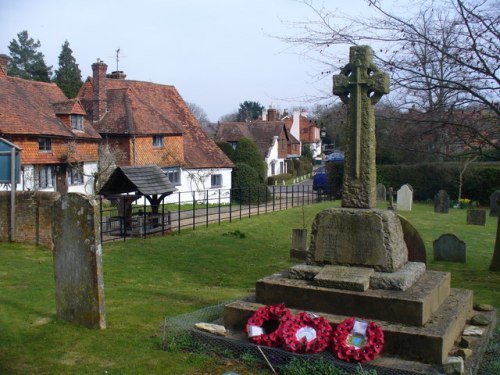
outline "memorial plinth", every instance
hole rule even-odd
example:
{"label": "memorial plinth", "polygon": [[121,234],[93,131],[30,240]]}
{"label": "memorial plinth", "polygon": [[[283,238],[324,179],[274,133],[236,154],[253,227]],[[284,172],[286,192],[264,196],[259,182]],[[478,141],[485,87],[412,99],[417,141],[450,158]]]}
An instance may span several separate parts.
{"label": "memorial plinth", "polygon": [[[252,314],[261,306],[284,303],[288,308],[316,313],[327,318],[333,327],[350,316],[376,321],[385,332],[385,342],[382,354],[406,360],[438,364],[445,363],[455,342],[460,336],[472,309],[473,294],[470,290],[451,289],[450,274],[445,272],[426,271],[425,262],[408,262],[408,248],[405,241],[401,219],[393,210],[376,210],[375,126],[373,106],[389,89],[389,78],[372,63],[372,50],[366,46],[357,46],[350,49],[350,61],[334,79],[334,92],[348,107],[348,124],[341,208],[327,209],[317,214],[312,226],[311,244],[305,255],[306,263],[295,266],[281,273],[269,276],[257,281],[255,295],[249,300],[241,300],[227,305],[224,312],[224,323],[227,328],[241,330]],[[419,250],[418,259],[425,259],[425,247],[416,230],[411,230],[412,251]]]}

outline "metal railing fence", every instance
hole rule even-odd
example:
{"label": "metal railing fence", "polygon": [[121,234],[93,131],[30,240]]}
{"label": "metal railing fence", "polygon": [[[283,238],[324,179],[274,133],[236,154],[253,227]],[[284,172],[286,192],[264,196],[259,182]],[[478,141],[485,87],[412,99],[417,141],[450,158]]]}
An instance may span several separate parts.
{"label": "metal railing fence", "polygon": [[190,228],[195,229],[201,226],[207,226],[212,223],[220,223],[224,221],[231,221],[287,209],[298,206],[311,204],[325,200],[333,200],[333,194],[321,194],[313,189],[312,185],[273,185],[266,189],[260,188],[223,189],[199,191],[175,192],[156,206],[150,204],[147,197],[140,195],[118,195],[101,198],[100,208],[101,214],[101,242],[132,237],[144,237],[154,235],[163,235],[167,233],[176,232],[180,233],[182,229]]}

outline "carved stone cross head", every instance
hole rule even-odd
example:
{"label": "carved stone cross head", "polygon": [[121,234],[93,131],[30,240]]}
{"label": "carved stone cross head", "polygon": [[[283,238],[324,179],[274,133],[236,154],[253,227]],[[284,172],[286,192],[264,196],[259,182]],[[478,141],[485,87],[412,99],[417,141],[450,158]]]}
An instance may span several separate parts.
{"label": "carved stone cross head", "polygon": [[354,95],[359,95],[363,92],[370,97],[371,104],[376,104],[384,94],[389,94],[389,76],[385,73],[381,72],[373,62],[373,52],[370,46],[354,46],[350,48],[350,62],[341,70],[340,74],[333,76],[333,94],[339,96],[342,101],[347,104]]}

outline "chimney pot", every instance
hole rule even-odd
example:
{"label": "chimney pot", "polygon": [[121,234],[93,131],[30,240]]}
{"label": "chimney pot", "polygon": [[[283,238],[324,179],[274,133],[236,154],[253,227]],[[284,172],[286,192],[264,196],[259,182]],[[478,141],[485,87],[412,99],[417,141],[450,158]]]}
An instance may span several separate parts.
{"label": "chimney pot", "polygon": [[0,75],[7,75],[7,70],[8,62],[10,61],[10,57],[9,56],[4,54],[0,54]]}

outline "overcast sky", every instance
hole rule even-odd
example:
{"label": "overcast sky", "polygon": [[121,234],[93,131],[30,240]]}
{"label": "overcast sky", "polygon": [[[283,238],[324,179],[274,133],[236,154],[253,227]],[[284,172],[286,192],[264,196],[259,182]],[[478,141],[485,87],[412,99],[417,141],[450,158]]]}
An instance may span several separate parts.
{"label": "overcast sky", "polygon": [[[21,30],[27,30],[30,37],[41,42],[40,50],[45,56],[45,61],[56,70],[62,45],[67,39],[82,73],[82,80],[91,75],[91,65],[98,57],[108,64],[108,72],[116,70],[116,49],[120,49],[118,68],[127,74],[127,79],[146,81],[175,86],[185,100],[196,104],[204,109],[211,121],[217,121],[221,116],[236,111],[239,104],[246,100],[257,101],[266,107],[272,104],[281,109],[311,105],[308,99],[331,89],[331,77],[318,81],[316,74],[322,67],[298,54],[286,44],[268,35],[292,35],[286,23],[314,17],[309,8],[299,1],[289,0],[95,0],[78,1],[70,0],[0,0],[0,53],[9,54],[8,46]],[[332,9],[341,6],[344,12],[349,13],[368,8],[364,0],[330,1],[324,2]],[[348,47],[341,53],[347,64]]]}

